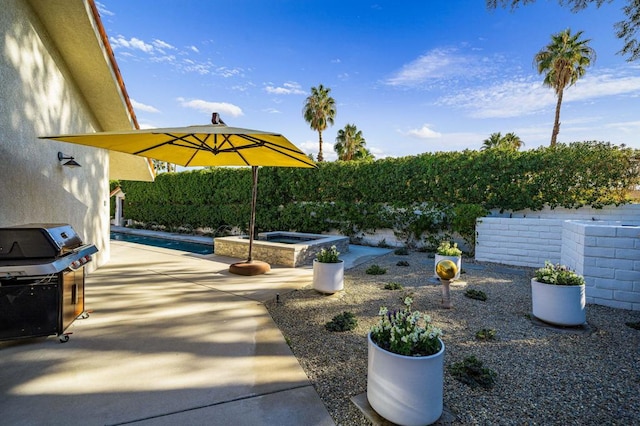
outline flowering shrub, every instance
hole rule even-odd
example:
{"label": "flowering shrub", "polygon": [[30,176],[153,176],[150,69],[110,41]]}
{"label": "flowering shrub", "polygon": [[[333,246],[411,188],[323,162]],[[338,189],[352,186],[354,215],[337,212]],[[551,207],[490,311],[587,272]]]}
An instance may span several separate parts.
{"label": "flowering shrub", "polygon": [[585,283],[584,278],[568,268],[565,265],[555,264],[545,260],[545,266],[535,271],[535,278],[542,283],[560,285],[584,285]]}
{"label": "flowering shrub", "polygon": [[316,258],[317,261],[323,263],[340,263],[339,256],[340,252],[338,252],[336,246],[334,245],[329,249],[323,248],[317,253]]}
{"label": "flowering shrub", "polygon": [[452,244],[450,241],[445,240],[440,243],[437,249],[437,254],[443,256],[461,256],[462,252],[457,246],[457,242]]}
{"label": "flowering shrub", "polygon": [[411,312],[411,305],[414,301],[407,296],[404,300],[404,309],[391,312],[385,307],[381,307],[379,313],[380,318],[378,323],[371,328],[371,338],[374,343],[383,349],[396,354],[408,356],[427,356],[435,354],[441,349],[441,343],[439,339],[442,334],[440,329],[432,325],[430,317],[417,311]]}

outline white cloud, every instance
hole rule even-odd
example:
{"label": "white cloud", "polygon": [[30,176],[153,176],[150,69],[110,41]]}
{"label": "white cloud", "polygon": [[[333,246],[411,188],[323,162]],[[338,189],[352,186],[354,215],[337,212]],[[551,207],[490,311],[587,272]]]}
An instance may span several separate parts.
{"label": "white cloud", "polygon": [[194,72],[201,75],[207,75],[212,73],[213,64],[209,62],[205,62],[197,63],[191,60],[185,60],[180,67],[183,70],[187,72]]}
{"label": "white cloud", "polygon": [[640,121],[630,121],[626,122],[622,122],[608,123],[604,127],[618,130],[624,133],[631,134],[638,134],[640,131]]}
{"label": "white cloud", "polygon": [[266,108],[268,109],[264,109],[263,111],[268,113],[271,114],[279,114],[282,112],[274,108]]}
{"label": "white cloud", "polygon": [[[314,159],[318,160],[317,159],[319,145],[318,140],[306,140],[305,142],[295,145],[307,154],[312,154]],[[333,144],[323,141],[323,153],[324,161],[334,161],[338,158],[337,154],[333,149]]]}
{"label": "white cloud", "polygon": [[434,130],[430,129],[428,124],[424,124],[420,129],[415,129],[409,130],[406,134],[409,136],[413,136],[422,139],[428,139],[439,138],[443,135],[441,133],[433,131]]}
{"label": "white cloud", "polygon": [[[195,73],[201,75],[216,75],[226,78],[240,76],[244,76],[245,71],[243,68],[223,66],[216,65],[210,61],[195,61],[187,56],[194,52],[199,53],[198,47],[191,45],[180,50],[171,44],[163,40],[158,39],[154,39],[149,43],[135,37],[127,38],[122,35],[110,38],[110,42],[114,50],[118,48],[118,55],[122,56],[135,57],[134,53],[142,53],[148,55],[146,60],[157,63],[171,64],[177,70],[184,73]],[[167,51],[174,51],[176,54],[167,54]],[[181,59],[177,60],[177,54]]]}
{"label": "white cloud", "polygon": [[154,39],[152,43],[154,47],[161,50],[165,49],[172,50],[176,50],[176,48],[170,44],[158,39]]}
{"label": "white cloud", "polygon": [[133,37],[128,40],[122,35],[118,35],[118,36],[110,38],[110,43],[114,49],[120,48],[124,48],[134,50],[139,50],[146,53],[151,53],[154,49],[153,45],[147,43],[137,38]]}
{"label": "white cloud", "polygon": [[165,55],[161,56],[153,56],[148,59],[152,62],[157,63],[164,63],[175,64],[176,62],[176,57],[173,55]]}
{"label": "white cloud", "polygon": [[135,109],[147,112],[155,113],[159,113],[160,111],[154,107],[152,106],[141,103],[131,98],[130,100],[134,109]]}
{"label": "white cloud", "polygon": [[249,82],[247,83],[235,85],[230,87],[231,90],[241,92],[246,92],[255,86],[253,83]]}
{"label": "white cloud", "polygon": [[182,107],[189,108],[208,113],[219,112],[224,119],[225,114],[234,117],[236,117],[244,115],[241,108],[232,104],[224,102],[213,102],[197,99],[191,100],[187,100],[183,98],[176,98]]}
{"label": "white cloud", "polygon": [[269,85],[265,87],[265,91],[270,94],[283,95],[302,95],[307,94],[302,89],[300,84],[295,82],[285,82],[282,86],[278,87],[272,86],[274,85]]}
{"label": "white cloud", "polygon": [[177,50],[174,46],[164,41],[155,38],[150,44],[144,41],[135,37],[132,37],[128,39],[122,35],[119,35],[115,37],[110,37],[110,43],[114,49],[121,48],[140,51],[148,54],[163,53],[167,50]]}
{"label": "white cloud", "polygon": [[243,71],[243,69],[239,68],[232,68],[226,67],[222,66],[224,67],[219,67],[216,69],[216,73],[221,76],[226,78],[235,76],[242,75]]}
{"label": "white cloud", "polygon": [[440,50],[434,50],[426,54],[421,56],[415,60],[403,66],[401,70],[395,73],[395,75],[388,79],[387,83],[393,86],[400,85],[412,85],[423,81],[430,78],[438,78],[443,76],[442,71],[453,62],[452,57],[448,55],[448,52]]}
{"label": "white cloud", "polygon": [[588,74],[573,86],[565,91],[566,100],[570,101],[591,99],[608,96],[621,95],[628,95],[637,96],[640,92],[640,76],[617,75],[609,71],[600,74],[590,75]]}
{"label": "white cloud", "polygon": [[517,81],[508,81],[488,86],[463,90],[453,95],[440,98],[437,102],[438,105],[457,107],[470,110],[470,117],[479,118],[515,117],[534,113],[554,105],[556,101],[553,90],[544,88],[541,83],[531,79],[530,81],[523,80]]}
{"label": "white cloud", "polygon": [[107,9],[105,5],[99,2],[96,2],[96,5],[101,16],[115,16],[115,13],[114,13]]}
{"label": "white cloud", "polygon": [[148,123],[140,123],[139,126],[140,129],[148,129],[157,128],[157,126],[152,125]]}
{"label": "white cloud", "polygon": [[398,86],[413,87],[422,85],[427,82],[435,80],[468,77],[472,74],[478,74],[472,71],[478,65],[474,65],[475,60],[469,57],[459,54],[456,49],[433,49],[404,66],[392,76],[386,80],[386,84],[393,86]]}
{"label": "white cloud", "polygon": [[[466,109],[470,111],[470,116],[476,118],[504,118],[528,115],[555,108],[557,100],[555,93],[551,88],[543,86],[541,76],[515,78],[488,86],[466,89],[452,95],[440,98],[435,104]],[[624,71],[613,72],[609,71],[588,75],[572,86],[565,89],[563,100],[563,105],[573,102],[583,102],[605,97],[626,95],[635,97],[640,91],[640,76],[627,76]]]}
{"label": "white cloud", "polygon": [[382,149],[375,147],[368,147],[369,150],[376,160],[377,159],[381,159],[386,158],[392,156]]}
{"label": "white cloud", "polygon": [[461,48],[435,48],[407,63],[382,82],[392,87],[410,89],[438,89],[450,92],[463,84],[485,84],[489,81],[494,81],[497,76],[503,76],[515,67],[510,58],[497,54],[487,56],[462,43]]}

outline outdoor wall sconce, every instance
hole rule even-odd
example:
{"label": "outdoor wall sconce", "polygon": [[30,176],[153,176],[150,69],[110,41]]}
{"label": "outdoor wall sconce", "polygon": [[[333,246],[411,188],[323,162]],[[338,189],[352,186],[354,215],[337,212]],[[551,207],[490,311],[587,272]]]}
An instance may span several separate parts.
{"label": "outdoor wall sconce", "polygon": [[[82,167],[79,163],[75,161],[74,157],[72,156],[67,155],[61,152],[58,152],[58,159],[62,164],[62,166],[71,167],[69,168]],[[63,163],[62,162],[66,160],[69,160]]]}

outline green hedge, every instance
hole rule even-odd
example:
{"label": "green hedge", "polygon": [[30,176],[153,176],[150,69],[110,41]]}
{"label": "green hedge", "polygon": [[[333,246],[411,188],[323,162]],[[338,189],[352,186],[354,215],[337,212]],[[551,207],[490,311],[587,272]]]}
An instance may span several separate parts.
{"label": "green hedge", "polygon": [[[584,206],[600,207],[625,203],[628,189],[640,183],[637,150],[601,142],[583,142],[519,152],[499,150],[427,153],[415,156],[383,159],[371,162],[338,162],[320,163],[318,169],[261,168],[259,174],[257,215],[256,222],[258,230],[294,230],[304,232],[320,232],[335,229],[356,238],[362,233],[384,228],[394,229],[398,237],[410,243],[440,232],[457,232],[472,240],[476,218],[495,208],[504,210],[541,209],[545,206],[573,208]],[[155,223],[174,228],[186,225],[216,229],[225,225],[247,228],[250,214],[251,178],[250,168],[212,168],[187,172],[159,174],[154,183],[123,181],[119,183],[126,194],[124,217],[147,223]]]}

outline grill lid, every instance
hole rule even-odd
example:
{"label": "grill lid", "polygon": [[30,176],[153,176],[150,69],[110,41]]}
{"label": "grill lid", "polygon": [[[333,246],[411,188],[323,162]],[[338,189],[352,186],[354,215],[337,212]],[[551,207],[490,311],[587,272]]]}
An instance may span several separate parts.
{"label": "grill lid", "polygon": [[82,240],[70,225],[64,224],[32,223],[3,228],[0,228],[0,260],[19,259],[55,258],[82,245]]}

